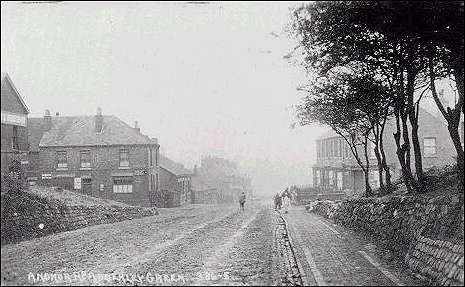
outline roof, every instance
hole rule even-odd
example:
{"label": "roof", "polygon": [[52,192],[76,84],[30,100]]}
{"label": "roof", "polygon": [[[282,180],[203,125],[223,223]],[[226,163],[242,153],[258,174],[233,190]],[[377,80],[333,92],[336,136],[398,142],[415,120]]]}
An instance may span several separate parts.
{"label": "roof", "polygon": [[326,139],[335,137],[339,137],[341,136],[337,134],[333,129],[330,129],[324,133],[320,136],[319,135],[318,140],[322,139]]}
{"label": "roof", "polygon": [[[429,112],[425,109],[421,107],[419,109],[419,118],[426,117],[431,117],[431,118],[436,120],[441,123],[446,125],[447,124],[443,116],[439,117],[438,117]],[[341,137],[340,135],[336,133],[333,129],[330,129],[317,138],[317,140],[327,139],[337,137]],[[394,124],[395,118],[390,118],[392,119],[388,120],[387,125],[392,124]],[[421,121],[420,124],[421,126]]]}
{"label": "roof", "polygon": [[1,82],[1,109],[6,111],[17,112],[22,112],[28,115],[29,110],[23,99],[13,83],[7,72],[2,72],[1,77],[2,77]]}
{"label": "roof", "polygon": [[188,175],[192,174],[192,172],[184,167],[183,165],[175,162],[170,159],[161,153],[159,156],[159,166],[172,173],[178,176],[181,175]]}
{"label": "roof", "polygon": [[199,191],[214,189],[216,188],[212,187],[206,183],[198,176],[194,176],[191,180],[191,186],[192,190]]}
{"label": "roof", "polygon": [[42,124],[43,124],[43,119],[39,118],[28,118],[27,127],[28,125],[28,134],[29,150],[34,152],[38,152],[39,150],[39,144],[43,135],[44,131]]}
{"label": "roof", "polygon": [[142,134],[115,116],[111,115],[103,115],[103,127],[101,132],[95,132],[95,116],[62,116],[52,117],[52,126],[50,131],[45,131],[43,118],[28,118],[30,144],[30,150],[38,150],[38,147],[69,146],[97,146],[120,145],[154,145],[155,141]]}

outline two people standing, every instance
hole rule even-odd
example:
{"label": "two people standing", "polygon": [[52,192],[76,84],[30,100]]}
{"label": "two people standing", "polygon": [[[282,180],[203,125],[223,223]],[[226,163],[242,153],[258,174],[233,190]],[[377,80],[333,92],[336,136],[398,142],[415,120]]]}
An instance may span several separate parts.
{"label": "two people standing", "polygon": [[275,195],[274,200],[275,209],[278,210],[283,209],[284,211],[284,213],[288,213],[289,208],[291,204],[290,194],[288,188],[286,188],[286,190],[282,192],[282,194],[279,193],[279,192]]}

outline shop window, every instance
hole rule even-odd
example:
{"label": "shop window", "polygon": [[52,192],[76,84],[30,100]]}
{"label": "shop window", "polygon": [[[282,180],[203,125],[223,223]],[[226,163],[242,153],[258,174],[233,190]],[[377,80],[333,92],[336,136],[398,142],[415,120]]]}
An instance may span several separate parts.
{"label": "shop window", "polygon": [[113,192],[116,193],[132,193],[133,191],[133,179],[131,178],[115,178],[113,181]]}

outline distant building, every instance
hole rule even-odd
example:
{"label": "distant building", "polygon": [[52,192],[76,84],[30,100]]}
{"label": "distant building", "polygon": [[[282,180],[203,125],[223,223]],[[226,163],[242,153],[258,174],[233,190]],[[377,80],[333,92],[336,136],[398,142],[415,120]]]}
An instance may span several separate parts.
{"label": "distant building", "polygon": [[237,166],[234,162],[221,158],[213,156],[204,156],[201,161],[201,165],[197,172],[197,177],[210,187],[216,188],[218,195],[218,203],[235,203],[239,197],[240,193],[245,192],[248,199],[252,198],[251,178],[241,175]]}
{"label": "distant building", "polygon": [[191,182],[192,172],[187,169],[182,165],[173,161],[160,153],[159,171],[160,177],[160,190],[159,195],[157,198],[157,206],[162,207],[176,207],[191,202]]}
{"label": "distant building", "polygon": [[16,160],[19,162],[25,163],[27,154],[29,148],[28,144],[27,121],[29,110],[15,86],[7,73],[2,72],[1,87],[1,173],[3,174],[8,171],[11,161]]}
{"label": "distant building", "polygon": [[151,139],[140,133],[138,126],[134,128],[126,124],[115,116],[104,115],[99,108],[95,116],[51,116],[47,110],[43,118],[32,118],[28,119],[31,155],[30,156],[31,166],[28,173],[29,179],[32,183],[36,181],[42,184],[56,186],[94,196],[123,202],[131,205],[148,206],[155,206],[158,178],[158,154],[159,146],[156,139]]}
{"label": "distant building", "polygon": [[210,186],[206,183],[198,176],[193,175],[191,182],[192,203],[197,204],[216,204],[221,203],[220,196],[217,188]]}
{"label": "distant building", "polygon": [[[343,138],[331,130],[322,136],[317,141],[317,162],[313,167],[313,185],[322,189],[326,189],[329,191],[345,191],[347,195],[364,193],[365,188],[365,182],[363,172],[356,162],[351,152],[349,147]],[[423,166],[425,170],[434,166],[441,166],[454,162],[456,154],[447,129],[447,124],[441,119],[434,116],[424,109],[420,109],[419,119],[420,123],[419,134],[423,159]],[[386,125],[384,133],[384,148],[393,180],[401,176],[401,170],[396,153],[396,145],[393,136],[396,129],[394,120],[390,120]],[[374,188],[379,187],[377,163],[371,143],[369,147],[370,169],[370,185]],[[411,155],[412,171],[414,167],[413,147],[411,149]],[[359,151],[362,156],[364,151]]]}

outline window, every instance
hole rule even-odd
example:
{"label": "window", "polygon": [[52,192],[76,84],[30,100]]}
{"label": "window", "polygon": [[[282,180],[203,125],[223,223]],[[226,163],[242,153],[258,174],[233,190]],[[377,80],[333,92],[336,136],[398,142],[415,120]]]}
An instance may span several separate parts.
{"label": "window", "polygon": [[153,166],[153,150],[150,146],[149,148],[149,165],[152,166]]}
{"label": "window", "polygon": [[334,174],[333,170],[329,170],[328,175],[328,181],[329,185],[334,185]]}
{"label": "window", "polygon": [[341,171],[342,172],[337,172],[337,188],[338,190],[342,190],[343,188],[343,172]]}
{"label": "window", "polygon": [[377,170],[372,170],[370,171],[369,172],[369,182],[372,188],[379,188],[380,186],[379,178],[379,174]]}
{"label": "window", "polygon": [[334,144],[333,140],[329,140],[329,157],[333,157],[334,155],[334,147],[333,142]]}
{"label": "window", "polygon": [[18,128],[17,126],[13,126],[12,135],[12,149],[19,149],[18,142]]}
{"label": "window", "polygon": [[321,157],[320,150],[320,142],[318,141],[316,142],[317,150],[317,158],[320,158]]}
{"label": "window", "polygon": [[374,143],[370,142],[369,147],[368,145],[369,151],[370,160],[371,159],[376,159],[376,157],[375,148],[376,148]]}
{"label": "window", "polygon": [[92,179],[90,178],[82,178],[82,184],[91,184],[92,183]]}
{"label": "window", "polygon": [[86,150],[84,151],[80,151],[80,159],[81,167],[84,168],[90,168],[91,166],[91,164],[90,151]]}
{"label": "window", "polygon": [[339,139],[339,157],[344,157],[344,141],[343,139]]}
{"label": "window", "polygon": [[119,166],[122,167],[128,167],[129,165],[129,151],[126,149],[121,149],[120,152],[120,161]]}
{"label": "window", "polygon": [[115,178],[113,181],[113,192],[116,193],[132,193],[132,187],[133,181],[132,177],[124,178],[126,177],[122,178]]}
{"label": "window", "polygon": [[57,168],[66,168],[68,167],[67,162],[67,152],[65,151],[58,151],[57,154]]}
{"label": "window", "polygon": [[345,149],[346,157],[348,158],[352,158],[352,154],[353,156],[351,148],[348,143],[345,143]]}
{"label": "window", "polygon": [[320,184],[320,170],[316,170],[316,177],[315,175],[316,181],[316,186],[319,186]]}
{"label": "window", "polygon": [[105,188],[104,190],[104,184],[100,184],[99,186],[99,190],[100,192],[104,192]]}
{"label": "window", "polygon": [[155,163],[157,167],[159,162],[159,161],[158,157],[159,153],[158,149],[156,149],[155,154]]}
{"label": "window", "polygon": [[437,155],[436,154],[436,138],[424,138],[424,153],[425,157],[429,157]]}

